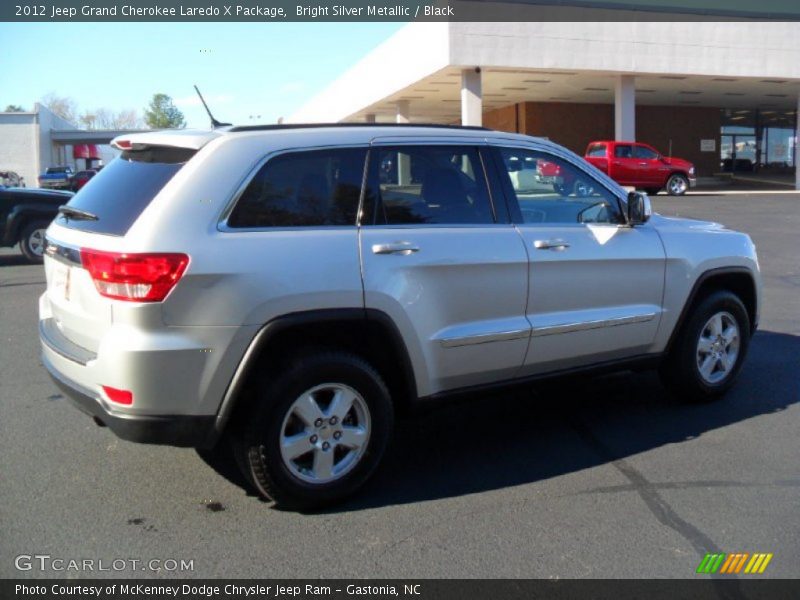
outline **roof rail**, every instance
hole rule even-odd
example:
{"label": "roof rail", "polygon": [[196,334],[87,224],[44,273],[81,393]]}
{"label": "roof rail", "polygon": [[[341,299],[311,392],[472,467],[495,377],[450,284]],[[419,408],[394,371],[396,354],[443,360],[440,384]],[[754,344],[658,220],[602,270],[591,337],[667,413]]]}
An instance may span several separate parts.
{"label": "roof rail", "polygon": [[234,126],[227,129],[227,131],[232,132],[262,131],[277,130],[318,128],[327,127],[356,128],[363,127],[416,128],[420,127],[427,128],[433,128],[463,130],[468,130],[491,131],[486,127],[439,124],[429,123],[301,123],[299,124],[280,124],[258,125]]}

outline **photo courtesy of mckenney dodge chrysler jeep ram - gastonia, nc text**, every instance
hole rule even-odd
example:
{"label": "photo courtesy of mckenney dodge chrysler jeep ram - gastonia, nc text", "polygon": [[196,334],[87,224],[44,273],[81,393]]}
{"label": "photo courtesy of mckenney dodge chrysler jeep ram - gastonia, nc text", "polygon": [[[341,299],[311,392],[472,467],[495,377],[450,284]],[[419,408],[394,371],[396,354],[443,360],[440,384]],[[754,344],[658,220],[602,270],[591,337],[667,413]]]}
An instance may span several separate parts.
{"label": "photo courtesy of mckenney dodge chrysler jeep ram - gastonia, nc text", "polygon": [[[684,401],[704,401],[721,395],[734,383],[759,320],[761,281],[752,239],[718,224],[652,215],[647,195],[626,191],[605,174],[555,143],[527,136],[466,127],[343,125],[222,127],[208,131],[177,130],[125,135],[113,141],[121,153],[65,205],[46,233],[45,267],[48,287],[39,304],[43,363],[53,378],[81,409],[126,440],[207,448],[232,443],[241,470],[263,496],[289,508],[308,509],[329,505],[355,492],[378,467],[392,431],[395,412],[406,405],[578,371],[659,368],[664,384]],[[571,186],[557,191],[546,179],[526,176],[524,165],[554,165]]]}

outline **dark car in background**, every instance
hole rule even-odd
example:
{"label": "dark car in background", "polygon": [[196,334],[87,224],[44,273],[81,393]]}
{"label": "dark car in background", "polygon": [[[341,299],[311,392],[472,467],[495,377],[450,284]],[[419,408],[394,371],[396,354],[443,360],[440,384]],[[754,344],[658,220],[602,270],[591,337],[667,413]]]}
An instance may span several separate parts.
{"label": "dark car in background", "polygon": [[59,207],[67,203],[73,195],[73,192],[5,187],[0,187],[0,247],[11,247],[19,243],[21,252],[30,263],[41,263],[43,259],[45,236],[45,230],[58,213]]}
{"label": "dark car in background", "polygon": [[72,191],[76,192],[82,188],[85,184],[97,174],[97,170],[93,169],[89,169],[80,171],[74,175],[72,179],[72,183],[71,187]]}

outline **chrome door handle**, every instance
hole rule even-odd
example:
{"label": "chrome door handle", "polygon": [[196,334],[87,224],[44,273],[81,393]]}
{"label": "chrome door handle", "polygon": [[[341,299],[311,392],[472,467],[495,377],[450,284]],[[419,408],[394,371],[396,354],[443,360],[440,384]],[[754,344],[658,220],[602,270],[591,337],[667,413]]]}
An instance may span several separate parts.
{"label": "chrome door handle", "polygon": [[541,250],[553,250],[560,251],[564,250],[571,245],[563,240],[557,239],[552,240],[537,240],[533,242],[534,248]]}
{"label": "chrome door handle", "polygon": [[374,254],[392,254],[409,255],[417,252],[421,249],[419,247],[408,242],[400,241],[402,242],[397,242],[381,244],[376,244],[372,245],[372,250]]}

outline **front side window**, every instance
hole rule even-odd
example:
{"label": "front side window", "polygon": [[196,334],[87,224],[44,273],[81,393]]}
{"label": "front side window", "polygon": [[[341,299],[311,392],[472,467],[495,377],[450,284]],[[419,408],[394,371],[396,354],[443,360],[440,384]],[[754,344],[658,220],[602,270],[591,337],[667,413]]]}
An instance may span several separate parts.
{"label": "front side window", "polygon": [[633,147],[633,157],[639,159],[653,160],[659,158],[659,154],[653,150],[645,146],[638,145]]}
{"label": "front side window", "polygon": [[339,148],[281,154],[269,160],[256,174],[238,200],[227,221],[229,227],[240,228],[327,226],[355,226],[366,156],[366,148]]}
{"label": "front side window", "polygon": [[477,149],[472,147],[430,145],[425,146],[376,147],[371,151],[370,168],[370,188],[364,205],[374,205],[375,216],[368,223],[394,225],[419,224],[485,224],[494,223],[494,217],[488,193],[481,160]]}
{"label": "front side window", "polygon": [[[583,170],[565,160],[550,154],[525,149],[509,148],[499,149],[508,179],[506,188],[510,190],[518,204],[524,223],[560,224],[575,223],[623,223],[616,196]],[[535,169],[516,169],[512,167],[521,164],[535,164]]]}

